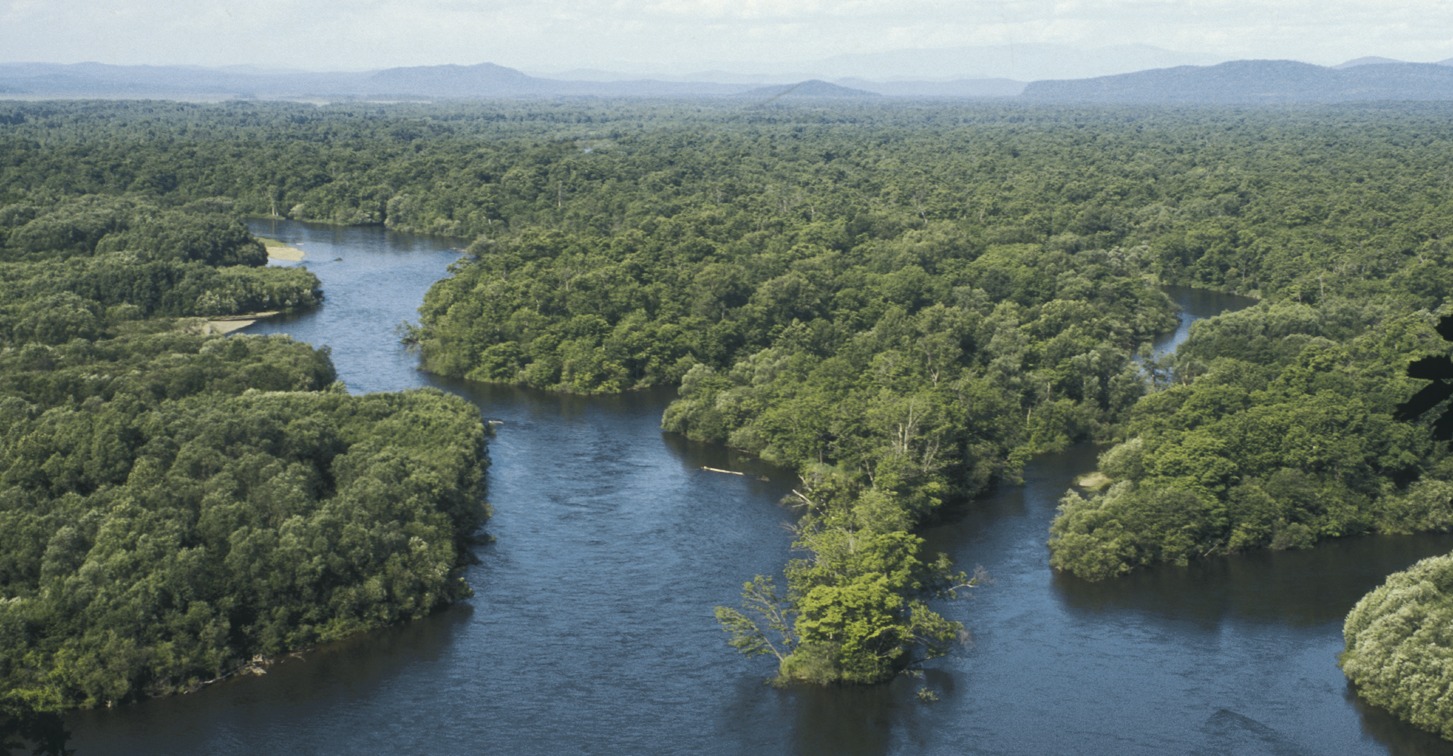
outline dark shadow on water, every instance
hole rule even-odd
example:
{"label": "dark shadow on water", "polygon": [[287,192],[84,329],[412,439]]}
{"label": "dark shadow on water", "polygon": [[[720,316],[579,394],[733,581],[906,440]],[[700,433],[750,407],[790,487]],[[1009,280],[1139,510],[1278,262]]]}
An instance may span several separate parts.
{"label": "dark shadow on water", "polygon": [[771,497],[775,500],[781,500],[788,496],[798,479],[795,473],[789,469],[771,465],[749,454],[718,445],[693,441],[679,434],[662,432],[662,441],[667,450],[680,462],[683,468],[708,474],[729,475],[733,472],[743,473],[740,477],[747,483],[747,490],[753,494]]}
{"label": "dark shadow on water", "polygon": [[269,667],[264,678],[234,677],[194,693],[144,701],[109,709],[75,711],[65,715],[65,723],[88,737],[74,742],[80,754],[151,754],[157,746],[156,733],[176,733],[169,741],[180,752],[193,751],[217,732],[247,724],[246,718],[262,701],[298,712],[323,714],[329,709],[380,694],[410,667],[438,661],[456,641],[457,634],[468,625],[475,609],[467,603],[458,603],[421,620],[366,633],[282,659]]}
{"label": "dark shadow on water", "polygon": [[[951,709],[960,693],[952,673],[930,668],[917,675],[902,675],[885,684],[865,687],[793,685],[774,689],[765,680],[739,681],[726,720],[741,723],[728,738],[731,747],[722,752],[743,753],[789,753],[798,756],[881,756],[885,754],[937,752],[942,748],[941,734],[934,729],[933,717]],[[779,722],[790,730],[790,740],[783,742],[781,732],[772,727],[751,727],[751,723]],[[920,701],[918,691],[925,688],[940,696],[938,701]]]}
{"label": "dark shadow on water", "polygon": [[891,730],[899,724],[890,685],[867,688],[795,688],[779,692],[784,707],[796,713],[793,732],[793,753],[803,756],[875,756],[889,752]]}
{"label": "dark shadow on water", "polygon": [[1453,534],[1434,534],[1411,536],[1370,536],[1327,541],[1310,549],[1284,552],[1264,551],[1198,560],[1186,567],[1162,566],[1140,570],[1119,578],[1092,583],[1058,572],[1053,578],[1054,589],[1061,602],[1073,612],[1090,615],[1125,610],[1189,620],[1203,626],[1217,626],[1224,618],[1307,627],[1340,621],[1360,598],[1390,575],[1423,558],[1453,551]]}
{"label": "dark shadow on water", "polygon": [[503,421],[507,425],[512,420],[528,422],[538,417],[548,417],[551,421],[580,419],[592,413],[605,413],[631,416],[644,412],[654,412],[657,416],[675,396],[675,390],[668,388],[643,390],[619,394],[592,396],[552,392],[518,386],[478,382],[420,371],[419,376],[423,384],[456,394],[478,405],[486,419]]}
{"label": "dark shadow on water", "polygon": [[1269,754],[1275,756],[1316,756],[1313,752],[1298,744],[1281,733],[1250,715],[1221,707],[1208,717],[1199,730],[1206,745],[1191,751],[1198,756],[1220,756],[1224,754]]}
{"label": "dark shadow on water", "polygon": [[0,713],[0,748],[6,754],[31,754],[35,756],[67,756],[76,752],[69,748],[71,735],[60,716],[55,714],[27,712],[20,714]]}
{"label": "dark shadow on water", "polygon": [[1358,697],[1354,686],[1348,682],[1345,694],[1348,701],[1358,714],[1364,733],[1386,747],[1388,753],[1397,756],[1453,756],[1453,744],[1433,734],[1414,727],[1382,709],[1369,705]]}
{"label": "dark shadow on water", "polygon": [[828,687],[794,686],[777,692],[781,705],[795,714],[792,736],[792,752],[801,756],[879,756],[892,750],[894,732],[913,727],[911,707],[920,704],[909,703],[916,680],[901,677],[887,684],[867,687]]}

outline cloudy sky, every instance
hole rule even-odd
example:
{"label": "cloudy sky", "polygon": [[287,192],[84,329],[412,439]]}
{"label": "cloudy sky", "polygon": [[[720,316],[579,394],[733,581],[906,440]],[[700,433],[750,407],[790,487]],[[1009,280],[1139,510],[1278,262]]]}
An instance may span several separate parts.
{"label": "cloudy sky", "polygon": [[911,48],[1059,44],[1089,48],[1137,43],[1218,58],[1290,58],[1326,64],[1372,54],[1428,62],[1453,57],[1453,0],[389,0],[0,0],[0,60],[68,63],[250,65],[318,70],[358,70],[407,65],[490,62],[535,71],[560,71],[580,67],[682,73],[708,67],[763,68],[831,57]]}

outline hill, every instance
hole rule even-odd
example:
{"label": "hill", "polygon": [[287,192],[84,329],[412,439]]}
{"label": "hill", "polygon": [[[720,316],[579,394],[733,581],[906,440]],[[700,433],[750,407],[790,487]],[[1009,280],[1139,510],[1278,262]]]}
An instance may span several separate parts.
{"label": "hill", "polygon": [[387,69],[368,75],[364,89],[367,94],[419,97],[458,98],[460,97],[537,95],[547,93],[554,82],[529,76],[517,70],[490,63],[469,66],[449,65],[396,68]]}
{"label": "hill", "polygon": [[1002,98],[1018,96],[1024,89],[1027,83],[1010,79],[962,79],[947,81],[927,81],[905,80],[876,81],[856,78],[838,79],[839,85],[892,97],[944,99],[971,98]]}
{"label": "hill", "polygon": [[1045,102],[1205,104],[1316,103],[1399,100],[1453,100],[1453,68],[1436,64],[1400,63],[1373,63],[1340,69],[1284,60],[1232,61],[1212,66],[1185,66],[1079,80],[1038,81],[1027,85],[1023,99]]}
{"label": "hill", "polygon": [[614,81],[568,81],[533,77],[511,68],[488,63],[469,66],[448,65],[393,68],[372,72],[306,72],[159,66],[117,66],[94,63],[72,64],[0,63],[0,94],[33,98],[89,98],[120,99],[143,98],[220,100],[242,98],[281,99],[473,99],[574,96],[656,97],[721,95],[742,92],[747,86],[708,82]]}
{"label": "hill", "polygon": [[1379,56],[1366,56],[1346,61],[1333,67],[1337,69],[1344,69],[1367,65],[1394,64],[1407,62],[1401,60]]}
{"label": "hill", "polygon": [[794,99],[809,98],[864,98],[879,97],[877,93],[861,89],[847,87],[820,80],[809,80],[791,84],[757,88],[742,92],[739,96],[746,98],[763,98],[773,100],[789,97]]}

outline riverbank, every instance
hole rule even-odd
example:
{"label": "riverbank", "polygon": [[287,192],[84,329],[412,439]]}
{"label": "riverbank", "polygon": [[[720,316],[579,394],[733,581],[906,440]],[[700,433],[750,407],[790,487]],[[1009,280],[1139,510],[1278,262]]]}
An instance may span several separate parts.
{"label": "riverbank", "polygon": [[305,251],[275,239],[264,237],[256,237],[264,244],[269,261],[300,262],[305,259]]}
{"label": "riverbank", "polygon": [[[743,576],[777,571],[787,557],[795,512],[778,504],[796,478],[733,451],[660,433],[659,420],[671,391],[573,397],[426,375],[393,336],[393,324],[413,317],[424,292],[458,256],[433,238],[278,221],[277,235],[307,249],[316,269],[328,294],[327,307],[260,322],[247,333],[281,334],[331,349],[339,378],[356,393],[432,386],[464,395],[506,429],[490,445],[489,497],[498,508],[487,529],[495,542],[473,550],[481,563],[466,570],[477,596],[422,620],[367,634],[198,693],[66,715],[77,752],[110,754],[418,751],[472,753],[485,738],[498,752],[665,752],[875,756],[956,752],[971,741],[983,753],[1305,752],[1354,754],[1437,753],[1437,739],[1355,701],[1334,662],[1347,609],[1388,574],[1426,555],[1450,551],[1449,536],[1348,539],[1305,551],[1261,552],[1154,569],[1098,584],[1053,574],[1044,541],[1059,500],[1076,476],[1094,470],[1097,448],[1083,445],[1030,461],[1022,485],[1004,485],[957,518],[925,532],[929,552],[943,551],[964,568],[981,564],[994,580],[954,609],[973,624],[973,644],[928,666],[922,678],[904,677],[878,689],[777,689],[761,684],[774,662],[735,656],[710,620],[709,607],[738,599]],[[941,700],[921,706],[915,692],[929,684]],[[701,467],[747,472],[745,476],[706,473]],[[1216,313],[1191,309],[1187,321]]]}
{"label": "riverbank", "polygon": [[246,328],[261,320],[279,315],[281,311],[265,311],[261,312],[212,318],[201,322],[199,326],[200,332],[206,335],[226,335]]}

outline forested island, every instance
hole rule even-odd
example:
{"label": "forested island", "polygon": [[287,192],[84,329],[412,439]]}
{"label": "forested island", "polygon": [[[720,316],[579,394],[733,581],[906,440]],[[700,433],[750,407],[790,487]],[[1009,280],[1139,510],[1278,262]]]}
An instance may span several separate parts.
{"label": "forested island", "polygon": [[[1410,360],[1447,351],[1433,327],[1452,293],[1449,106],[1435,104],[1252,109],[831,104],[753,107],[727,103],[567,101],[432,106],[116,103],[0,104],[0,205],[16,289],[55,299],[43,309],[68,314],[41,338],[43,319],[6,314],[7,361],[70,344],[71,328],[106,337],[135,315],[204,315],[203,298],[112,301],[56,281],[77,271],[139,270],[215,293],[216,312],[283,295],[289,283],[185,267],[255,259],[245,248],[190,253],[126,228],[72,241],[44,229],[42,208],[146,207],[159,216],[217,211],[386,227],[472,238],[468,257],[426,297],[412,341],[427,369],[444,375],[582,394],[674,385],[680,393],[661,421],[665,430],[747,451],[798,472],[796,550],[782,586],[762,575],[747,582],[743,606],[717,610],[734,646],[776,656],[782,680],[876,683],[949,648],[962,628],[937,601],[976,579],[924,549],[920,529],[963,508],[994,483],[1014,480],[1029,456],[1085,440],[1103,443],[1103,489],[1069,491],[1048,537],[1054,567],[1087,580],[1252,549],[1304,548],[1334,536],[1443,530],[1453,525],[1453,462],[1426,425],[1395,419],[1396,407],[1420,386],[1405,374]],[[1166,365],[1146,361],[1145,344],[1175,323],[1166,283],[1256,296],[1258,305],[1202,323]],[[43,553],[8,583],[33,587],[16,606],[40,607],[45,576],[79,579],[75,561],[46,570]],[[116,477],[25,484],[78,508]],[[1432,658],[1442,641],[1424,632],[1407,658]],[[1431,667],[1415,696],[1448,687],[1449,677]],[[1407,687],[1372,701],[1428,727],[1396,702]],[[1366,609],[1348,619],[1349,645],[1370,621]],[[88,400],[70,388],[48,390],[68,407]],[[154,474],[165,477],[177,460],[160,451]],[[44,266],[72,256],[85,263],[47,272]],[[323,381],[272,390],[327,389]]]}

